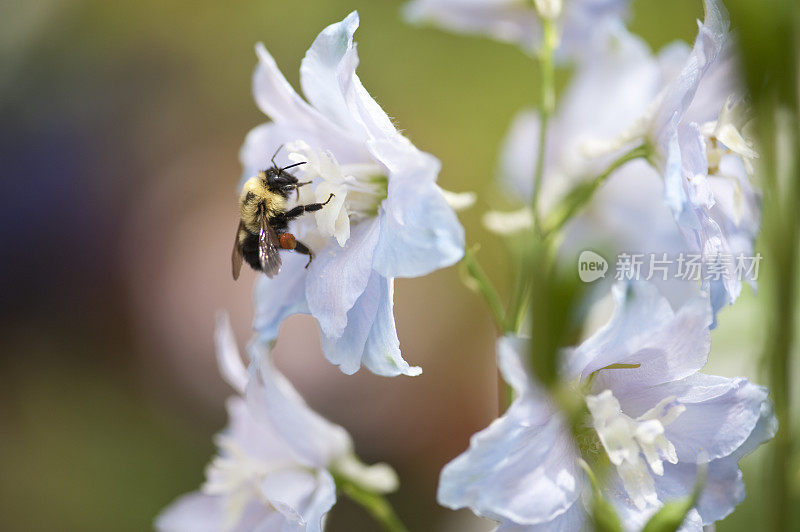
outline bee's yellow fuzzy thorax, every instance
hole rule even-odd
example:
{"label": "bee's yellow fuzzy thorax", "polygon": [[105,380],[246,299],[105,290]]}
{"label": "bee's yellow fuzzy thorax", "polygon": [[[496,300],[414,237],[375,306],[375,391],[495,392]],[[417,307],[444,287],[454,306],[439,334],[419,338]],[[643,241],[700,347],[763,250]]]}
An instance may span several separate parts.
{"label": "bee's yellow fuzzy thorax", "polygon": [[279,194],[271,191],[262,178],[260,173],[259,177],[253,177],[247,180],[243,186],[240,198],[240,211],[241,219],[249,232],[257,234],[260,228],[259,211],[259,205],[263,204],[266,210],[267,217],[271,218],[286,211],[286,199]]}

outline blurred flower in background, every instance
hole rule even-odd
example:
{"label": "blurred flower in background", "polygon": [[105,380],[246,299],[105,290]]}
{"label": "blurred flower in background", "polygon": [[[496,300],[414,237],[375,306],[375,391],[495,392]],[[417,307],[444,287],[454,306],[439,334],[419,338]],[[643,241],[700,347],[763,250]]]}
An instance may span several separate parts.
{"label": "blurred flower in background", "polygon": [[407,19],[414,23],[430,23],[453,31],[484,35],[498,40],[516,44],[526,51],[533,53],[540,45],[543,37],[540,16],[552,17],[558,20],[562,36],[557,55],[564,59],[574,59],[585,51],[595,35],[606,30],[607,22],[624,17],[629,4],[628,0],[412,0],[403,7]]}
{"label": "blurred flower in background", "polygon": [[259,353],[257,375],[249,382],[227,314],[222,314],[218,319],[216,334],[217,354],[222,376],[240,395],[230,398],[226,404],[230,420],[227,430],[215,437],[220,454],[206,467],[206,480],[200,491],[182,496],[156,519],[156,528],[162,531],[283,530],[291,527],[320,532],[325,516],[336,501],[336,486],[332,474],[345,475],[380,492],[394,491],[398,484],[396,474],[385,464],[366,467],[353,455],[353,441],[343,428],[330,423],[308,408],[289,382],[277,371],[267,353]]}

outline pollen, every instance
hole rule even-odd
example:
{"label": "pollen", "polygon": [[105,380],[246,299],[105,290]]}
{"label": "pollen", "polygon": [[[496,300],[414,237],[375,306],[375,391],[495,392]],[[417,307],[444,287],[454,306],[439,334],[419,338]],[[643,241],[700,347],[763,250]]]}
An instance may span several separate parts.
{"label": "pollen", "polygon": [[296,239],[293,234],[289,233],[282,233],[279,238],[280,246],[282,249],[291,250],[295,249],[297,244]]}

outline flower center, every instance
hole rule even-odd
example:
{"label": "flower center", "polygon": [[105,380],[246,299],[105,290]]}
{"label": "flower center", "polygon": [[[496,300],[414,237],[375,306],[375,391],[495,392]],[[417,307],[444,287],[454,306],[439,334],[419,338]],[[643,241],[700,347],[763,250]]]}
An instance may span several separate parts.
{"label": "flower center", "polygon": [[619,402],[610,390],[605,390],[599,394],[586,396],[586,401],[596,433],[610,460],[615,466],[625,489],[635,506],[641,510],[649,504],[658,504],[654,480],[650,472],[660,476],[664,474],[663,461],[676,464],[678,460],[674,445],[665,437],[665,427],[671,423],[685,410],[684,406],[677,403],[675,397],[667,397],[635,420],[622,412]]}
{"label": "flower center", "polygon": [[313,149],[303,140],[287,144],[290,160],[294,162],[306,162],[300,168],[301,180],[312,180],[313,190],[300,189],[303,202],[324,202],[333,194],[330,203],[314,214],[316,228],[323,237],[335,237],[340,246],[344,246],[350,235],[350,225],[377,216],[379,207],[388,194],[388,180],[376,163],[340,164],[331,152]]}
{"label": "flower center", "polygon": [[749,175],[754,174],[753,162],[758,156],[755,146],[748,133],[751,122],[751,113],[746,103],[742,100],[737,100],[731,95],[722,106],[717,120],[703,124],[700,130],[706,141],[706,150],[708,162],[708,174],[713,175],[718,175],[723,157],[733,154],[741,158]]}
{"label": "flower center", "polygon": [[266,505],[270,504],[261,493],[260,484],[266,476],[277,471],[291,469],[302,469],[299,464],[288,462],[281,462],[269,463],[251,457],[233,440],[225,436],[219,436],[217,442],[221,453],[213,459],[206,469],[206,480],[201,489],[205,494],[225,497],[225,530],[231,529],[238,523],[247,505],[256,500],[260,500]]}

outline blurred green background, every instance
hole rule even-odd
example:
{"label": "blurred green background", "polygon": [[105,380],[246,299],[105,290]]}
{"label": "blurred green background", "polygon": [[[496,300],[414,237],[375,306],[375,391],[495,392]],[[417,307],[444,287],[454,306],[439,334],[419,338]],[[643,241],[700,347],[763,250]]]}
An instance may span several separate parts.
{"label": "blurred green background", "polygon": [[[502,193],[493,186],[496,151],[515,111],[536,102],[536,72],[529,58],[510,45],[408,26],[400,18],[398,1],[339,0],[194,2],[69,0],[10,1],[0,4],[0,156],[3,188],[0,233],[0,343],[0,530],[147,530],[157,512],[179,494],[200,486],[204,467],[214,450],[210,437],[226,423],[222,400],[230,393],[217,374],[212,351],[213,314],[218,307],[230,310],[241,344],[250,336],[252,273],[233,284],[228,261],[236,220],[237,151],[247,130],[264,120],[251,100],[250,79],[255,63],[253,44],[263,40],[290,81],[297,87],[299,61],[318,31],[358,8],[359,74],[367,88],[417,146],[438,156],[444,164],[439,183],[453,191],[475,190],[481,194],[479,205],[461,215],[469,243],[481,243],[480,258],[505,291],[510,268],[502,245],[479,225],[480,215],[487,207],[503,205]],[[423,376],[388,380],[363,372],[347,378],[323,360],[311,320],[301,317],[288,320],[276,352],[278,363],[312,406],[353,433],[358,453],[367,461],[388,460],[400,473],[403,487],[391,498],[411,530],[489,530],[491,523],[436,506],[435,491],[440,467],[467,447],[468,438],[498,414],[492,324],[479,299],[461,286],[455,267],[422,279],[398,281],[396,299],[398,328],[405,358],[424,367]],[[738,305],[723,312],[720,328],[713,333],[711,372],[760,378],[756,362],[762,340],[759,299],[748,290]],[[633,2],[631,27],[657,48],[676,38],[692,41],[702,9],[700,0],[648,1]],[[749,498],[718,530],[754,530],[760,525],[758,452],[743,462]],[[342,500],[329,515],[328,531],[371,530],[376,526],[355,506]]]}

